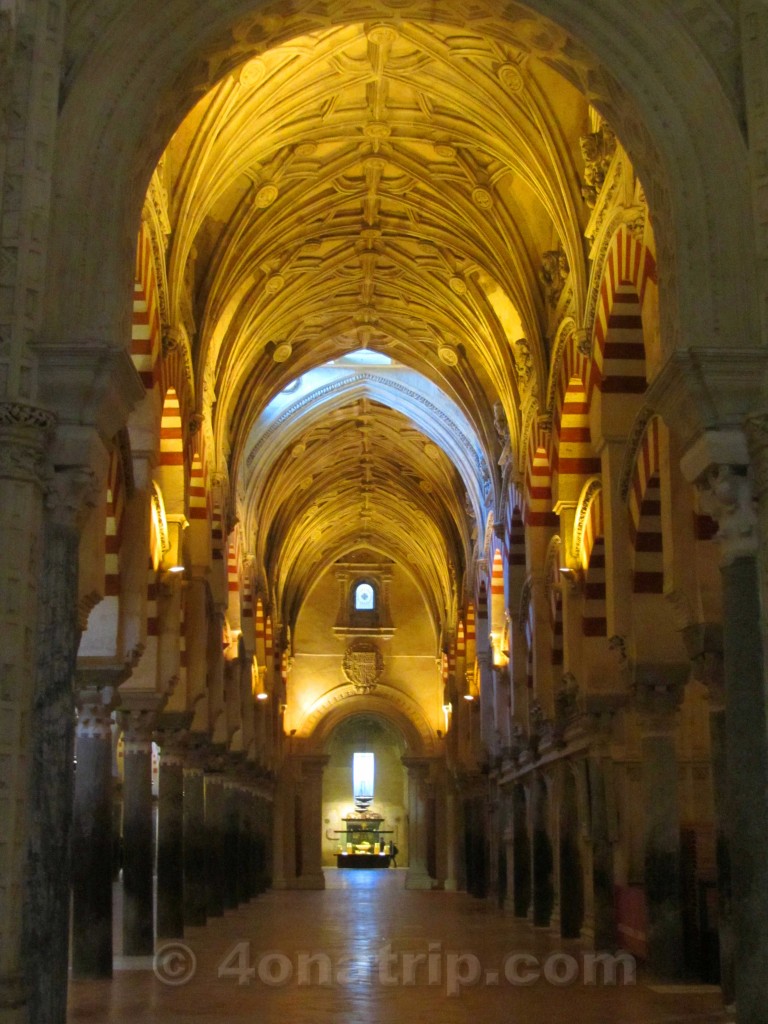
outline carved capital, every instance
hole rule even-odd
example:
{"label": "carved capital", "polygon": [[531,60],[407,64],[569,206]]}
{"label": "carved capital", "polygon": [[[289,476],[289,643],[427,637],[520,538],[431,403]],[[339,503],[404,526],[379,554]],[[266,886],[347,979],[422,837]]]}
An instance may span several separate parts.
{"label": "carved capital", "polygon": [[166,712],[159,713],[155,721],[153,737],[161,750],[161,763],[168,766],[173,765],[184,766],[186,762],[187,747],[189,740],[189,730],[193,717],[193,712]]}
{"label": "carved capital", "polygon": [[646,734],[659,733],[667,733],[673,730],[676,724],[676,716],[683,698],[684,688],[691,671],[689,664],[665,664],[651,665],[639,663],[635,667],[634,680],[632,686],[634,709],[639,715],[642,729]]}
{"label": "carved capital", "polygon": [[76,530],[90,511],[96,507],[101,497],[101,480],[96,472],[88,466],[73,466],[62,470],[56,470],[48,477],[45,495],[45,508],[50,519],[63,526]]}
{"label": "carved capital", "polygon": [[112,713],[118,701],[117,688],[108,681],[100,685],[98,677],[89,679],[89,685],[81,686],[77,693],[76,701],[78,712],[76,731],[78,739],[88,739],[111,740],[112,728]]}
{"label": "carved capital", "polygon": [[718,623],[695,623],[682,630],[682,636],[691,659],[693,678],[707,687],[711,710],[722,710],[725,703],[725,697],[722,626]]}
{"label": "carved capital", "polygon": [[752,473],[752,482],[755,496],[759,501],[768,491],[768,412],[748,417],[745,423],[745,430]]}
{"label": "carved capital", "polygon": [[118,721],[124,735],[124,745],[125,755],[144,754],[149,752],[159,712],[163,702],[162,696],[152,692],[141,693],[137,691],[121,690],[121,706],[118,712]]}
{"label": "carved capital", "polygon": [[46,451],[56,423],[56,418],[53,413],[35,406],[13,402],[0,402],[0,477],[28,482],[44,488],[46,473]]}
{"label": "carved capital", "polygon": [[700,492],[702,509],[718,522],[719,529],[715,539],[721,544],[721,562],[726,566],[738,558],[755,557],[758,545],[757,520],[752,486],[745,467],[721,464],[711,466],[697,482]]}

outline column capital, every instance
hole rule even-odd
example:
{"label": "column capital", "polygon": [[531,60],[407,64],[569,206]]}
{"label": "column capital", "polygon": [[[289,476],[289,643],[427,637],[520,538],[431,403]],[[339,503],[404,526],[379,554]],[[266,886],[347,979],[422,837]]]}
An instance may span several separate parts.
{"label": "column capital", "polygon": [[676,716],[682,701],[685,685],[691,673],[690,663],[651,664],[637,663],[635,668],[632,686],[633,707],[640,717],[642,730],[647,733],[667,733],[673,730],[676,724]]}
{"label": "column capital", "polygon": [[299,763],[301,770],[303,776],[311,776],[321,774],[331,758],[327,755],[301,754],[295,755],[295,760]]}
{"label": "column capital", "polygon": [[723,626],[719,623],[695,623],[683,629],[682,633],[686,648],[691,658],[693,679],[707,687],[711,710],[722,710],[725,702],[725,691],[723,649]]}
{"label": "column capital", "polygon": [[186,763],[186,752],[189,730],[194,713],[186,711],[163,711],[157,717],[154,724],[153,738],[160,748],[161,752],[161,763],[167,766],[174,764],[182,766]]}
{"label": "column capital", "polygon": [[764,412],[750,416],[745,420],[745,431],[752,474],[752,480],[755,496],[759,499],[768,492],[768,413]]}
{"label": "column capital", "polygon": [[116,686],[102,683],[97,679],[92,678],[89,685],[79,685],[76,694],[76,704],[78,711],[76,733],[78,738],[89,739],[111,739],[112,731],[112,713],[119,701]]}
{"label": "column capital", "polygon": [[401,762],[408,772],[409,777],[424,779],[430,768],[432,763],[432,758],[413,756],[402,756]]}
{"label": "column capital", "polygon": [[0,477],[36,484],[41,490],[45,485],[47,474],[47,464],[46,453],[57,421],[54,413],[31,404],[5,401],[0,403]]}
{"label": "column capital", "polygon": [[124,748],[126,756],[133,754],[146,753],[151,743],[159,711],[163,703],[163,696],[154,693],[140,694],[129,691],[121,691],[121,705],[118,711],[118,720],[124,735]]}

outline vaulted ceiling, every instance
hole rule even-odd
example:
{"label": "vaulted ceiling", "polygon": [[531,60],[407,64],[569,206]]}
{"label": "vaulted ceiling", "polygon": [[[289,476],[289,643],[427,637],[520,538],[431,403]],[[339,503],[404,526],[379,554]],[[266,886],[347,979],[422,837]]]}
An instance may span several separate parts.
{"label": "vaulted ceiling", "polygon": [[[446,6],[446,25],[395,19],[322,28],[271,47],[250,40],[244,25],[229,53],[218,54],[218,82],[185,118],[159,166],[171,208],[169,290],[194,342],[201,405],[211,418],[217,454],[227,460],[249,545],[292,618],[320,568],[363,545],[409,566],[438,622],[450,612],[456,585],[477,555],[500,492],[498,460],[508,431],[514,453],[521,433],[521,408],[546,390],[548,354],[560,293],[583,294],[586,268],[583,232],[589,211],[583,200],[579,137],[590,130],[590,108],[548,54],[569,47],[564,33],[524,11],[482,31]],[[387,357],[373,363],[360,349]]]}

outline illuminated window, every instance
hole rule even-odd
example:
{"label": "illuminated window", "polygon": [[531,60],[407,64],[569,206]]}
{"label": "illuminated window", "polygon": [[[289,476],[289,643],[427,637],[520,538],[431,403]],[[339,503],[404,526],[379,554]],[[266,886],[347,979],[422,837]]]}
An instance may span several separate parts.
{"label": "illuminated window", "polygon": [[355,610],[370,611],[374,609],[375,601],[375,597],[373,587],[367,583],[360,583],[355,590]]}
{"label": "illuminated window", "polygon": [[353,754],[353,793],[356,809],[367,809],[373,799],[374,787],[374,754],[370,752]]}

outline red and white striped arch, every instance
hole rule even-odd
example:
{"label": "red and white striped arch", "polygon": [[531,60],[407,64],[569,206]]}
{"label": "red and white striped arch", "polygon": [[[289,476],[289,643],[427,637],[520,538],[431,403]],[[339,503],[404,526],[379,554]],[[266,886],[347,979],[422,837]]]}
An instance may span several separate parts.
{"label": "red and white striped arch", "polygon": [[133,362],[146,389],[151,390],[156,382],[156,369],[160,361],[162,349],[159,304],[159,295],[150,236],[146,226],[143,222],[138,237],[134,285],[131,344],[131,354]]}
{"label": "red and white striped arch", "polygon": [[630,535],[635,555],[634,566],[633,588],[635,593],[662,593],[664,580],[663,561],[663,539],[661,515],[660,460],[660,419],[654,415],[647,424],[641,442],[638,447],[629,491]]}
{"label": "red and white striped arch", "polygon": [[644,393],[646,386],[645,349],[642,326],[642,307],[648,282],[656,282],[656,265],[652,252],[622,224],[615,233],[605,259],[593,331],[593,353],[594,367],[589,388],[596,387],[604,393],[631,394]]}
{"label": "red and white striped arch", "polygon": [[525,496],[525,508],[524,521],[526,526],[532,527],[539,526],[556,528],[559,524],[559,517],[553,512],[552,477],[550,454],[551,438],[538,421],[532,425],[529,437],[529,448],[526,465]]}
{"label": "red and white striped arch", "polygon": [[585,575],[582,626],[583,635],[589,637],[603,637],[607,635],[606,582],[606,567],[604,533],[604,513],[602,488],[596,491],[589,505],[584,527],[582,546],[582,558],[586,568]]}
{"label": "red and white striped arch", "polygon": [[118,449],[114,449],[110,456],[107,481],[105,535],[105,570],[104,593],[105,597],[118,597],[120,593],[120,581],[119,558],[122,541],[123,515],[125,504],[125,486],[122,459]]}

